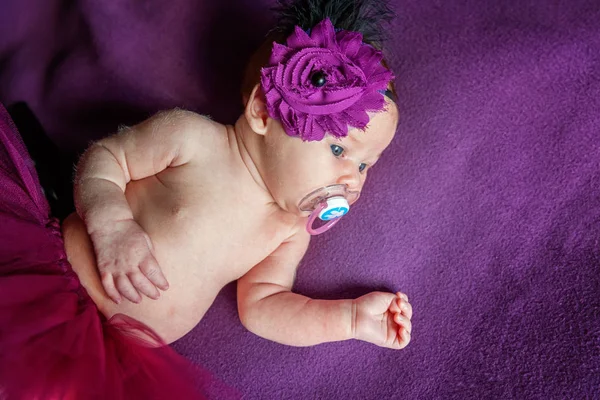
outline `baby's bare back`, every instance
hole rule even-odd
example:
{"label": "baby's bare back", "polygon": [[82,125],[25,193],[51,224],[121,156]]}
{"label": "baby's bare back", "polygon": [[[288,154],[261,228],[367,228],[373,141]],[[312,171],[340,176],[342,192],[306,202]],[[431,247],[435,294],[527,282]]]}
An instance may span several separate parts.
{"label": "baby's bare back", "polygon": [[[157,300],[145,298],[137,305],[126,300],[117,305],[107,296],[102,287],[93,256],[93,248],[82,222],[74,213],[63,225],[67,255],[84,286],[104,314],[108,317],[121,312],[148,325],[170,343],[186,334],[199,322],[223,286],[239,278],[270,254],[298,228],[299,220],[291,214],[283,212],[277,205],[268,202],[269,198],[253,180],[240,157],[232,134],[228,141],[227,129],[222,129],[223,141],[209,141],[213,149],[211,159],[198,159],[179,167],[169,168],[154,176],[128,183],[125,193],[135,219],[151,238],[156,257],[171,287]],[[203,140],[201,131],[197,140]]]}

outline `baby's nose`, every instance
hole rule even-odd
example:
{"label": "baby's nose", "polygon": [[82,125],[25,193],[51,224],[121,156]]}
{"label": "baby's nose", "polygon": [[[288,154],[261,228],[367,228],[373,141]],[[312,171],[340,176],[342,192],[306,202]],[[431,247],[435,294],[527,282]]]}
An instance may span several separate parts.
{"label": "baby's nose", "polygon": [[361,182],[361,176],[357,166],[352,163],[348,163],[344,169],[337,182],[339,184],[343,184],[347,186],[350,191],[356,191],[360,190]]}

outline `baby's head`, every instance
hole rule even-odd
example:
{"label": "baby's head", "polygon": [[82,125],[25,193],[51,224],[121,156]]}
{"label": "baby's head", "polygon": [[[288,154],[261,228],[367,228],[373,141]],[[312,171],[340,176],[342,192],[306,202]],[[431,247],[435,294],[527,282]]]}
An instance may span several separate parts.
{"label": "baby's head", "polygon": [[[364,184],[368,171],[377,161],[394,136],[398,120],[398,112],[394,100],[393,76],[387,67],[378,48],[377,23],[390,18],[391,14],[385,2],[372,0],[372,4],[366,1],[302,0],[280,5],[281,22],[254,56],[248,68],[243,89],[245,111],[241,119],[257,138],[258,166],[265,185],[277,203],[286,210],[299,213],[310,211],[319,203],[307,195],[327,186],[340,185],[330,190],[321,192],[311,197],[343,196],[351,204],[357,199]],[[365,40],[360,29],[372,37]]]}

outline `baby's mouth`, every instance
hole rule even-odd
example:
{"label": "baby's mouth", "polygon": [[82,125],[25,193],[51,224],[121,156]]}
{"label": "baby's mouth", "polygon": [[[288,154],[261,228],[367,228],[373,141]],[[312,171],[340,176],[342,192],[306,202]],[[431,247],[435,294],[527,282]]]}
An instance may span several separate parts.
{"label": "baby's mouth", "polygon": [[310,193],[301,200],[298,207],[303,212],[312,212],[322,203],[328,199],[335,197],[344,197],[351,206],[360,196],[360,191],[353,191],[348,189],[347,185],[337,184],[320,188]]}

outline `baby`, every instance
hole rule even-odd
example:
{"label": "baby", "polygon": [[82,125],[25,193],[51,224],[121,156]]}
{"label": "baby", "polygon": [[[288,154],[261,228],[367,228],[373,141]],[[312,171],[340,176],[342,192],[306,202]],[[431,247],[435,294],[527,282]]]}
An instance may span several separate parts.
{"label": "baby", "polygon": [[[239,317],[246,328],[260,336],[286,345],[304,346],[353,338],[400,350],[410,341],[411,309],[405,294],[374,292],[354,300],[325,301],[311,299],[291,291],[296,269],[309,244],[310,235],[306,228],[311,199],[331,196],[355,202],[370,170],[394,136],[399,114],[393,102],[377,90],[378,85],[385,89],[392,75],[379,62],[378,52],[353,33],[336,32],[327,18],[313,28],[310,36],[298,27],[284,45],[275,45],[271,67],[262,70],[262,82],[255,84],[246,101],[244,112],[233,126],[222,125],[194,113],[180,110],[163,112],[138,125],[96,143],[85,154],[80,163],[76,180],[76,207],[86,226],[74,215],[62,226],[70,261],[88,292],[106,317],[121,313],[146,324],[169,343],[182,337],[198,323],[224,285],[237,280]],[[345,69],[351,69],[343,55],[357,58],[368,70],[366,88],[342,87],[356,82],[343,82]],[[338,117],[318,111],[324,122],[308,113],[315,108],[332,108],[352,120],[369,118],[365,129],[348,129]],[[381,103],[382,110],[364,118],[356,103]],[[335,103],[354,102],[355,110],[345,111]],[[322,94],[330,85],[337,89],[331,94]],[[293,68],[305,69],[290,77]],[[98,275],[92,249],[96,252]]]}
{"label": "baby", "polygon": [[[72,397],[95,385],[113,398],[117,392],[102,382],[125,386],[119,392],[125,398],[148,398],[167,394],[188,398],[176,355],[167,351],[159,361],[150,347],[173,342],[186,334],[199,322],[224,285],[237,280],[239,318],[247,329],[267,339],[288,345],[305,346],[354,338],[392,349],[403,349],[410,341],[412,309],[406,294],[374,292],[349,300],[316,300],[291,292],[296,269],[307,249],[311,236],[329,230],[359,197],[369,171],[393,139],[399,118],[394,100],[391,71],[384,64],[381,53],[352,28],[357,20],[353,2],[334,2],[340,9],[315,15],[299,12],[299,7],[318,10],[310,1],[297,1],[281,12],[283,22],[251,62],[243,89],[244,112],[233,126],[219,124],[203,116],[183,110],[169,110],[92,145],[79,162],[75,184],[76,211],[62,225],[64,249],[38,189],[28,177],[30,167],[18,140],[10,136],[0,138],[9,155],[3,171],[16,171],[0,177],[14,193],[0,201],[0,223],[39,241],[36,256],[18,239],[24,236],[0,231],[17,248],[0,247],[0,310],[14,307],[8,318],[0,311],[0,320],[13,323],[15,314],[23,313],[25,320],[14,331],[0,331],[0,346],[14,346],[14,351],[0,356],[0,372],[12,372],[0,385],[10,395],[27,371],[47,369],[50,362],[62,367],[29,387],[42,388],[54,379],[53,398]],[[40,314],[61,320],[61,331],[39,328],[39,333],[25,340],[22,331],[34,335],[27,323],[35,296]],[[22,247],[28,271],[8,263]],[[57,362],[57,350],[70,352],[77,348],[80,353]],[[70,378],[75,384],[57,395]],[[153,387],[143,380],[161,378]],[[45,276],[33,282],[33,272]],[[101,354],[86,355],[102,346]],[[132,373],[122,366],[127,359]],[[15,194],[24,199],[14,204]]]}

